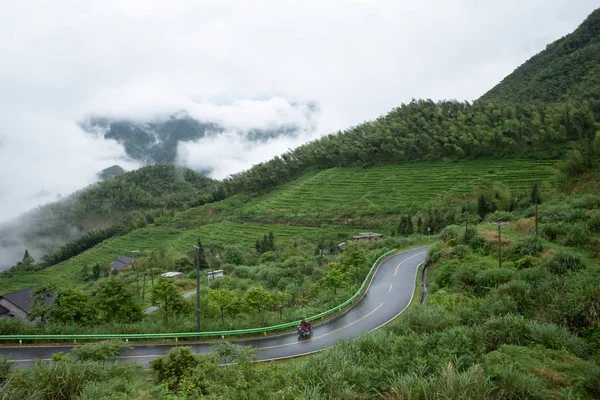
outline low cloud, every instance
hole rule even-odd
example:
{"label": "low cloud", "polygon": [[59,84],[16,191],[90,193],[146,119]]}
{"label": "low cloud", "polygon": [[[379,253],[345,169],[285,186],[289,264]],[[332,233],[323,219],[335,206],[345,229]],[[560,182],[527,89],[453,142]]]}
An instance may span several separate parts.
{"label": "low cloud", "polygon": [[[374,118],[413,98],[474,100],[544,46],[573,30],[597,5],[597,0],[547,0],[484,2],[465,0],[402,2],[395,0],[370,1],[313,0],[277,2],[264,1],[240,2],[218,0],[165,2],[161,0],[84,2],[72,0],[45,2],[27,0],[2,3],[0,15],[0,186],[0,221],[5,221],[26,210],[93,183],[97,172],[116,163],[129,170],[139,165],[127,158],[121,145],[83,132],[76,124],[92,114],[143,120],[166,117],[175,111],[185,110],[200,120],[212,120],[228,128],[225,134],[180,146],[180,161],[196,168],[210,168],[215,177],[226,176],[311,139]],[[297,136],[249,144],[245,139],[249,129],[281,126],[290,123],[300,128]],[[313,102],[319,106],[318,119],[307,118],[295,102],[306,105]]]}

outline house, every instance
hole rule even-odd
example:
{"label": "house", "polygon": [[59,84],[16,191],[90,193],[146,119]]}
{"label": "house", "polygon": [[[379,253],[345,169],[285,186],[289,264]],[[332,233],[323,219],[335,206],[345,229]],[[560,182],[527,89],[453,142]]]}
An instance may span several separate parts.
{"label": "house", "polygon": [[161,274],[161,276],[168,278],[171,278],[175,280],[179,280],[183,278],[183,273],[179,272],[166,272]]}
{"label": "house", "polygon": [[120,271],[129,267],[133,265],[134,264],[136,260],[126,256],[120,256],[114,261],[110,264],[111,270],[111,272],[115,272]]}
{"label": "house", "polygon": [[[16,318],[24,320],[28,320],[28,315],[34,303],[35,297],[32,292],[37,288],[35,286],[17,291],[0,295],[0,318]],[[54,299],[47,298],[45,303],[51,304]]]}
{"label": "house", "polygon": [[364,240],[381,239],[383,238],[383,234],[379,233],[369,232],[363,232],[353,236],[351,237],[355,240]]}
{"label": "house", "polygon": [[224,271],[222,270],[217,270],[209,272],[208,272],[207,276],[209,280],[219,278],[224,276]]}

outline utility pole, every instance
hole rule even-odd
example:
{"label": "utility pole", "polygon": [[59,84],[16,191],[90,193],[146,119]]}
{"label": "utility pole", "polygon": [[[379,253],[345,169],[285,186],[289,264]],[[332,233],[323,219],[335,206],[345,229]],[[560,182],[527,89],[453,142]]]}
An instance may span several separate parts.
{"label": "utility pole", "polygon": [[196,249],[196,331],[200,333],[200,259],[199,261],[200,255],[200,246],[194,246]]}
{"label": "utility pole", "polygon": [[535,204],[535,226],[536,240],[540,239],[539,238],[538,221],[538,200],[536,195]]}
{"label": "utility pole", "polygon": [[[138,300],[140,297],[140,293],[139,274],[139,265],[137,260],[134,260],[135,267],[136,271],[136,277],[137,295]],[[133,253],[140,253],[140,250],[134,250],[130,252]]]}
{"label": "utility pole", "polygon": [[502,217],[497,218],[499,219],[493,223],[498,226],[498,264],[500,269],[501,267],[501,262],[502,264],[501,257],[502,259],[501,240],[501,227],[503,223],[502,222]]}

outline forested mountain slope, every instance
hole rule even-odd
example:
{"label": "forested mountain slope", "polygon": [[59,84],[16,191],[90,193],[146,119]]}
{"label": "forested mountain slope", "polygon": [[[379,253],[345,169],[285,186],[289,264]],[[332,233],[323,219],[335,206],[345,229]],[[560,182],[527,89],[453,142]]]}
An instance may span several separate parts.
{"label": "forested mountain slope", "polygon": [[597,9],[572,33],[548,45],[545,50],[533,57],[522,65],[491,90],[481,97],[480,101],[505,102],[553,102],[573,100],[600,99],[600,9]]}
{"label": "forested mountain slope", "polygon": [[147,219],[151,220],[165,213],[180,210],[203,201],[209,192],[213,192],[216,181],[188,169],[169,165],[156,165],[141,168],[90,186],[71,195],[62,200],[36,209],[0,227],[0,252],[3,256],[0,260],[0,269],[13,265],[22,256],[24,249],[28,248],[34,257],[39,258],[70,241],[78,238],[92,231],[108,229],[117,224],[125,231],[145,224]]}
{"label": "forested mountain slope", "polygon": [[470,104],[465,102],[449,101],[414,100],[395,109],[386,115],[336,134],[331,134],[255,166],[249,170],[235,175],[224,181],[227,194],[243,192],[268,191],[280,184],[291,180],[307,172],[335,167],[381,165],[433,160],[458,160],[471,158],[516,156],[543,159],[562,159],[570,149],[579,150],[590,164],[597,156],[597,150],[594,144],[596,133],[595,123],[600,120],[600,100],[592,100],[588,102],[545,105],[499,105],[481,102]]}

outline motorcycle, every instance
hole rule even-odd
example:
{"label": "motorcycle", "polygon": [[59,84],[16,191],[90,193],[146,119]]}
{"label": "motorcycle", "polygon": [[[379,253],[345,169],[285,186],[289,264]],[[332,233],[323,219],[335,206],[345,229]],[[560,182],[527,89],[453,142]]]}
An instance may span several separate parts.
{"label": "motorcycle", "polygon": [[312,326],[308,327],[303,327],[300,325],[299,324],[297,330],[299,335],[302,337],[307,337],[311,335],[312,335],[313,331]]}

